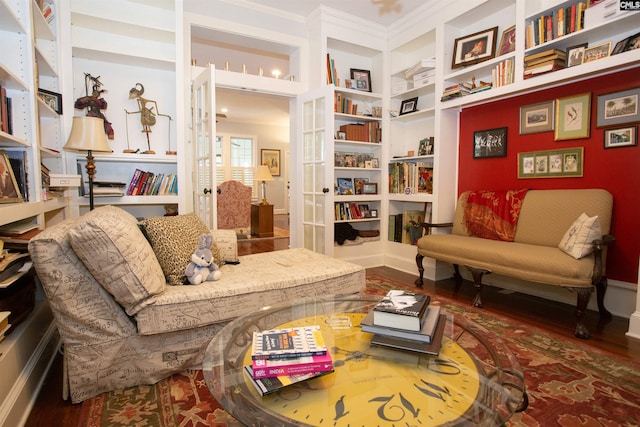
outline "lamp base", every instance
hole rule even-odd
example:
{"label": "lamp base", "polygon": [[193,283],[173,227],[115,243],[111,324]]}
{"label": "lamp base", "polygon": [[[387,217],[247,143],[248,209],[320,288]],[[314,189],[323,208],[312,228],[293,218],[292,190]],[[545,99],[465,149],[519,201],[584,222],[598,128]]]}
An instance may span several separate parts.
{"label": "lamp base", "polygon": [[123,153],[131,154],[136,153],[136,150],[129,149],[125,149],[124,148]]}
{"label": "lamp base", "polygon": [[269,205],[268,201],[265,199],[263,199],[260,204],[261,205]]}
{"label": "lamp base", "polygon": [[166,155],[177,155],[177,152],[172,150],[168,150],[167,152],[166,150]]}
{"label": "lamp base", "polygon": [[153,150],[146,150],[141,153],[143,154],[155,154],[157,153]]}

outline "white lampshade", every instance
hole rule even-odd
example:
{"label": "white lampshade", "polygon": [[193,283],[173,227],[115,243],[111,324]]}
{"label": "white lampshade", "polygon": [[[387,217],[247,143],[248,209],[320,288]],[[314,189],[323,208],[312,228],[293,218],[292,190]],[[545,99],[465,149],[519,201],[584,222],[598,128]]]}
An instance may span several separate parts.
{"label": "white lampshade", "polygon": [[86,152],[90,150],[96,152],[111,152],[105,132],[103,119],[94,117],[82,116],[74,116],[72,124],[72,129],[66,144],[63,148],[69,151],[75,151]]}
{"label": "white lampshade", "polygon": [[273,176],[271,174],[269,170],[269,167],[265,165],[261,165],[256,168],[256,169],[254,177],[254,180],[259,181],[269,181],[273,180]]}

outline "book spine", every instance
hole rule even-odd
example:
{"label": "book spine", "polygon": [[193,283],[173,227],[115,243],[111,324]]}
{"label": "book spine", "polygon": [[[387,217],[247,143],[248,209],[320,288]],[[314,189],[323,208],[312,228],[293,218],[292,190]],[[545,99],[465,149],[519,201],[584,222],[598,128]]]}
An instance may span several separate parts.
{"label": "book spine", "polygon": [[327,354],[326,350],[309,350],[311,351],[306,351],[294,353],[282,353],[260,354],[253,354],[252,357],[253,360],[282,360],[286,359],[306,357],[319,356],[323,356]]}
{"label": "book spine", "polygon": [[282,376],[298,375],[318,373],[327,372],[333,369],[331,362],[316,362],[268,367],[258,367],[254,361],[253,368],[253,374],[255,379],[268,378]]}
{"label": "book spine", "polygon": [[129,195],[133,195],[133,193],[139,181],[140,177],[142,173],[142,170],[138,169],[136,169],[130,182],[126,194]]}

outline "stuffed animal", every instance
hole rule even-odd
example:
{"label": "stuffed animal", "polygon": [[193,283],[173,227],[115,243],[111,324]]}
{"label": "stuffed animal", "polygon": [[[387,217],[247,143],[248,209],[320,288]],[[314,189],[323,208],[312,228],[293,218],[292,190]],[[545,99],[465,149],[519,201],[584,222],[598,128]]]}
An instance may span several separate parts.
{"label": "stuffed animal", "polygon": [[213,236],[210,234],[202,234],[199,238],[199,246],[191,256],[191,260],[185,271],[185,275],[189,283],[196,285],[206,281],[214,281],[219,280],[222,274],[214,260],[213,255],[210,249],[213,243]]}

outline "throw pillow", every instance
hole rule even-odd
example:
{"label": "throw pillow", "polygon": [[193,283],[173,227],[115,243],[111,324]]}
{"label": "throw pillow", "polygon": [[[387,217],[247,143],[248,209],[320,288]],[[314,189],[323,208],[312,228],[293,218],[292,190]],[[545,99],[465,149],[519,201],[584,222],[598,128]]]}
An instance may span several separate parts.
{"label": "throw pillow", "polygon": [[103,206],[82,216],[77,224],[69,230],[69,239],[73,250],[94,277],[115,299],[129,315],[133,315],[154,301],[153,296],[162,292],[165,287],[165,279],[161,268],[151,247],[138,227],[136,218],[122,209],[112,206]]}
{"label": "throw pillow", "polygon": [[[154,217],[143,220],[139,224],[144,234],[149,241],[162,268],[168,284],[173,285],[180,285],[184,283],[184,274],[191,257],[198,245],[199,236],[210,232],[206,225],[194,214],[186,214],[182,215]],[[221,267],[220,253],[214,241],[214,245],[211,249],[216,263]]]}
{"label": "throw pillow", "polygon": [[584,212],[571,226],[564,235],[559,245],[560,249],[575,258],[579,259],[593,252],[593,241],[602,238],[601,228],[598,216],[589,217]]}

